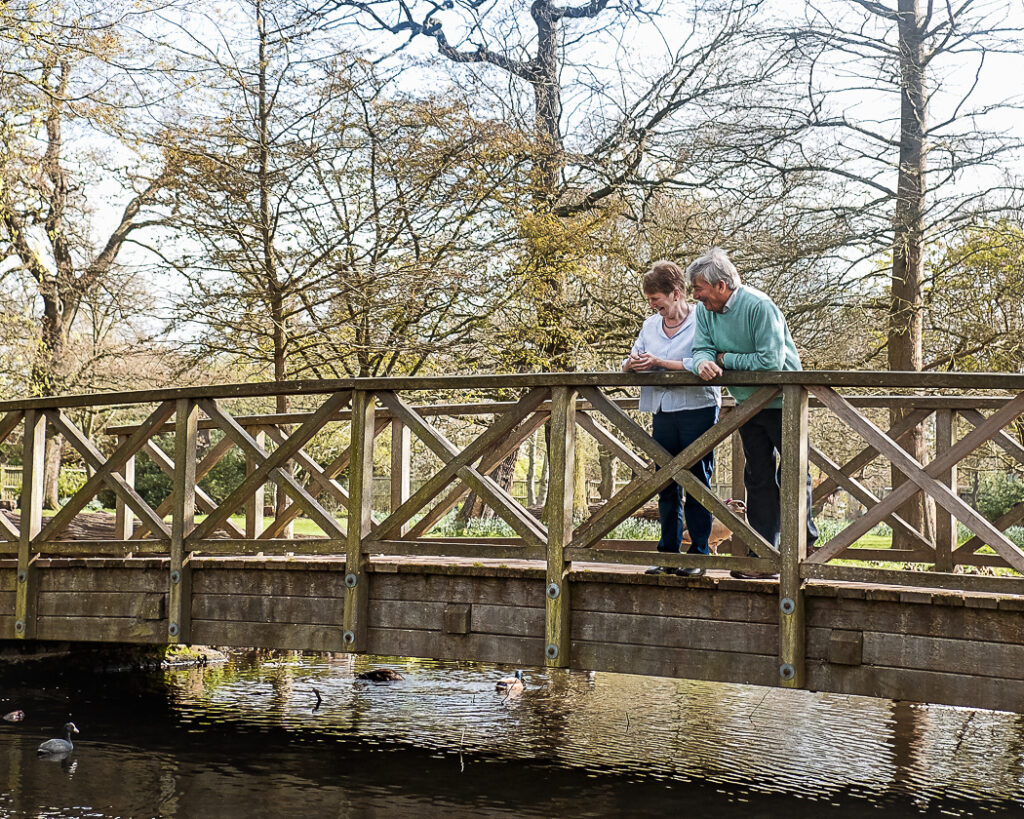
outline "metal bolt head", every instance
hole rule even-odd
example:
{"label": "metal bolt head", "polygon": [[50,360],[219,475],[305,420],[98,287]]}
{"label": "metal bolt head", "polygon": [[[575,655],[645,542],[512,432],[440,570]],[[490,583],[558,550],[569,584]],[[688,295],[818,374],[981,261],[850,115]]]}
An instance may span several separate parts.
{"label": "metal bolt head", "polygon": [[553,644],[549,644],[546,648],[545,652],[547,659],[555,659],[559,656],[559,651],[558,646]]}
{"label": "metal bolt head", "polygon": [[780,608],[783,614],[789,615],[794,613],[796,606],[794,600],[788,597],[785,597],[780,602]]}
{"label": "metal bolt head", "polygon": [[16,632],[20,633],[24,631],[25,627],[24,621],[19,619],[15,623],[15,628]]}
{"label": "metal bolt head", "polygon": [[358,576],[353,573],[348,573],[345,577],[345,585],[349,588],[355,588],[358,583]]}
{"label": "metal bolt head", "polygon": [[168,628],[168,634],[172,637],[178,636],[179,632],[179,627],[177,623],[171,622]]}
{"label": "metal bolt head", "polygon": [[349,630],[344,632],[343,637],[343,642],[347,644],[352,644],[355,640],[355,635],[353,631]]}
{"label": "metal bolt head", "polygon": [[27,573],[24,569],[17,571],[17,579],[19,583],[25,583],[27,580]]}
{"label": "metal bolt head", "polygon": [[560,588],[558,584],[553,582],[547,586],[546,593],[547,597],[552,600],[557,599],[560,595]]}
{"label": "metal bolt head", "polygon": [[180,583],[181,579],[181,574],[179,570],[176,569],[171,571],[170,576],[170,580],[172,584],[176,584]]}
{"label": "metal bolt head", "polygon": [[779,673],[782,680],[792,680],[795,676],[795,670],[794,666],[788,663],[783,663],[779,669]]}

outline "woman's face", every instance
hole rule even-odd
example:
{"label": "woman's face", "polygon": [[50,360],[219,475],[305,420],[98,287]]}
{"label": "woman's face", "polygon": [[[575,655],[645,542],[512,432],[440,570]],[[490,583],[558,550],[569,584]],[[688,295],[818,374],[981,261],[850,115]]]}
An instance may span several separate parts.
{"label": "woman's face", "polygon": [[657,292],[653,293],[645,293],[650,307],[653,313],[658,313],[664,316],[671,315],[683,299],[682,293],[678,290],[675,290],[670,293]]}

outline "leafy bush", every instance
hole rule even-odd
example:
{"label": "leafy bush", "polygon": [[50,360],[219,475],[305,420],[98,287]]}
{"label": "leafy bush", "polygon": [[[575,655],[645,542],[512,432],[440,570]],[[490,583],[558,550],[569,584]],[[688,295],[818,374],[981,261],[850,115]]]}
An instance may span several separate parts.
{"label": "leafy bush", "polygon": [[987,473],[980,478],[977,500],[977,510],[990,520],[994,520],[1003,515],[1017,504],[1024,500],[1024,484],[1017,475],[1010,473]]}
{"label": "leafy bush", "polygon": [[62,468],[58,475],[58,497],[62,500],[69,498],[77,492],[87,481],[87,476],[84,469],[72,469]]}
{"label": "leafy bush", "polygon": [[[217,503],[221,502],[241,483],[245,476],[245,457],[237,448],[227,452],[201,481],[198,485]],[[172,482],[170,477],[147,456],[136,458],[135,488],[145,501],[154,509],[170,495],[172,490]],[[115,496],[112,490],[106,489],[97,494],[104,508],[114,508]],[[173,454],[172,442],[157,439],[156,443],[169,454]],[[217,443],[219,436],[212,440],[211,444]]]}

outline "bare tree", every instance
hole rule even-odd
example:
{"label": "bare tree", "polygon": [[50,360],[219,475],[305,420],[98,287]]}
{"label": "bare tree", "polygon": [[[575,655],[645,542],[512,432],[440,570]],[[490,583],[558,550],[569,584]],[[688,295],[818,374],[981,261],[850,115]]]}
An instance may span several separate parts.
{"label": "bare tree", "polygon": [[[512,368],[570,369],[587,331],[572,293],[574,275],[593,261],[594,212],[618,219],[626,194],[680,181],[675,172],[679,163],[681,122],[691,140],[710,126],[715,113],[735,103],[744,91],[762,86],[785,62],[785,41],[778,41],[774,57],[755,61],[745,57],[755,45],[760,58],[767,54],[755,18],[761,4],[758,0],[699,3],[662,44],[664,56],[653,71],[630,70],[650,62],[651,55],[632,52],[629,42],[641,28],[656,42],[661,3],[649,7],[633,0],[587,0],[583,2],[536,0],[531,4],[512,4],[498,0],[453,2],[377,0],[331,0],[323,6],[336,11],[338,24],[353,22],[367,29],[394,34],[390,47],[399,52],[418,39],[431,39],[445,62],[468,69],[476,82],[500,81],[500,94],[492,99],[494,115],[521,128],[531,161],[525,200],[516,207],[520,256],[511,267],[525,297],[510,346],[519,358]],[[700,170],[683,183],[694,186]],[[606,55],[615,54],[616,67]]]}
{"label": "bare tree", "polygon": [[[123,67],[114,63],[119,42],[116,9],[89,14],[53,2],[25,9],[35,15],[21,19],[18,26],[0,31],[4,89],[0,147],[0,251],[8,262],[2,274],[7,283],[14,279],[30,289],[38,308],[38,340],[30,362],[27,385],[32,394],[51,395],[87,385],[89,369],[76,368],[72,337],[81,310],[118,270],[118,260],[131,234],[150,223],[144,216],[164,178],[158,174],[123,173],[113,178],[124,186],[123,206],[105,237],[96,240],[90,196],[102,177],[103,161],[67,138],[68,131],[90,133],[108,144],[129,145],[127,117],[134,94]],[[46,502],[54,507],[62,441],[55,437],[48,442]]]}

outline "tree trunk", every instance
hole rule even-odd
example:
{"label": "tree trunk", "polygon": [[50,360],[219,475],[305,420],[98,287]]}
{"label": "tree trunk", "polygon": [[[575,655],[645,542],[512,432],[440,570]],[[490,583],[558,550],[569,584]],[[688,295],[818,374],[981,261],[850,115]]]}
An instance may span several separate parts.
{"label": "tree trunk", "polygon": [[526,492],[527,507],[533,507],[536,503],[535,478],[537,449],[536,442],[536,434],[530,436],[528,444],[527,453]]}
{"label": "tree trunk", "polygon": [[614,455],[604,447],[599,447],[600,481],[598,491],[600,499],[607,500],[611,498],[614,493],[615,463]]}
{"label": "tree trunk", "polygon": [[[923,265],[926,152],[925,147],[926,100],[923,34],[917,0],[898,0],[898,23],[900,50],[901,106],[900,157],[894,222],[893,254],[888,339],[888,364],[891,371],[921,371],[923,359]],[[918,494],[898,510],[898,514],[927,537],[933,537],[934,527],[922,494]],[[923,465],[928,460],[924,426],[919,424],[903,441],[904,448]],[[912,545],[904,534],[893,532],[893,548],[908,548]],[[896,489],[908,479],[894,466],[891,473],[892,488]],[[891,414],[891,422],[896,424],[908,411],[896,409]]]}

